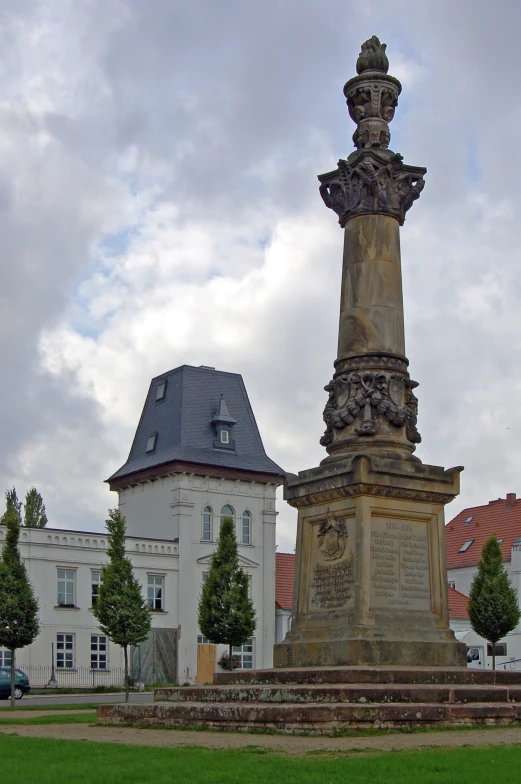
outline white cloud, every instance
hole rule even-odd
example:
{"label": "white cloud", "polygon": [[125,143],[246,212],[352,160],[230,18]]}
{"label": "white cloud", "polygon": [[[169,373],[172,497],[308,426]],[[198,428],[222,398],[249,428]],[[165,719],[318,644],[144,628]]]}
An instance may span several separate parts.
{"label": "white cloud", "polygon": [[[302,0],[297,15],[292,4],[195,1],[191,3],[91,0],[85,4],[46,0],[9,5],[0,1],[3,17],[0,77],[0,233],[3,258],[0,329],[4,384],[0,394],[0,422],[3,438],[0,471],[2,485],[41,486],[53,524],[99,527],[113,498],[100,482],[124,461],[151,376],[182,363],[207,364],[243,374],[269,455],[292,472],[314,466],[325,454],[317,442],[323,430],[321,416],[336,349],[342,239],[335,217],[319,201],[316,176],[350,153],[353,130],[340,89],[353,73],[360,43],[375,32],[387,43],[392,72],[403,80],[404,90],[392,129],[392,145],[410,163],[428,166],[426,190],[409,214],[402,235],[407,345],[413,377],[419,380],[420,427],[424,440],[417,453],[426,461],[445,465],[466,464],[459,506],[483,502],[518,488],[521,419],[516,406],[521,377],[517,336],[521,328],[517,206],[521,181],[517,174],[517,35],[521,10],[507,2],[416,3],[411,0],[366,3]],[[295,513],[280,505],[281,549],[292,550]]]}

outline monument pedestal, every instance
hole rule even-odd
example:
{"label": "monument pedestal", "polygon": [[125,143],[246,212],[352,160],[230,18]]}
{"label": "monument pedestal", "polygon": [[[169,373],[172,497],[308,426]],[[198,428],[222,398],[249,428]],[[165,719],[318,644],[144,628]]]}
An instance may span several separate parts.
{"label": "monument pedestal", "polygon": [[410,460],[395,460],[374,456],[356,456],[332,462],[287,478],[285,485],[285,499],[298,510],[296,569],[292,627],[285,640],[274,647],[274,666],[278,668],[320,666],[386,665],[411,666],[466,666],[466,646],[456,641],[449,627],[444,537],[444,505],[458,495],[460,467],[447,470]]}

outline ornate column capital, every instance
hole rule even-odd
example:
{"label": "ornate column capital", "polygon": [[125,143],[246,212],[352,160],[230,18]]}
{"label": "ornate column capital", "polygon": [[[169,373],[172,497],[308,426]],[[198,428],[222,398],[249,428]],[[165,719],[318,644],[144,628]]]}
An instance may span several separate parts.
{"label": "ornate column capital", "polygon": [[354,153],[346,160],[339,160],[337,170],[319,176],[320,186],[320,193],[325,204],[339,216],[339,223],[343,229],[351,217],[368,214],[381,214],[393,216],[403,225],[405,218],[405,214],[420,195],[425,183],[423,178],[427,168],[407,165],[403,163],[403,157],[388,150],[376,149],[363,149]]}
{"label": "ornate column capital", "polygon": [[387,74],[388,60],[385,51],[387,46],[374,36],[362,45],[356,67],[358,75],[349,80],[343,88],[350,116],[357,125],[353,138],[356,149],[346,160],[340,160],[336,170],[319,176],[320,192],[326,206],[336,212],[342,228],[351,217],[367,214],[381,214],[393,216],[403,225],[406,213],[423,190],[426,168],[404,165],[402,156],[389,150],[390,136],[389,124],[393,119],[401,88],[400,82],[394,77]]}

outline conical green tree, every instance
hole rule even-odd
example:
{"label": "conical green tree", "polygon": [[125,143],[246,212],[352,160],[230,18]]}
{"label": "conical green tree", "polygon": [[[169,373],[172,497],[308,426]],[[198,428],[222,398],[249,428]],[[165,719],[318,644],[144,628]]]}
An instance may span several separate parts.
{"label": "conical green tree", "polygon": [[6,515],[11,511],[13,511],[18,521],[19,525],[22,525],[22,516],[21,514],[22,502],[18,500],[16,489],[14,487],[10,490],[6,491],[5,495],[6,497],[6,510],[0,519],[0,523],[6,525]]}
{"label": "conical green tree", "polygon": [[468,609],[472,628],[481,636],[492,644],[493,668],[495,670],[496,643],[503,637],[515,628],[520,618],[520,612],[517,593],[510,581],[504,566],[499,542],[494,533],[483,545],[482,552],[470,590]]}
{"label": "conical green tree", "polygon": [[0,645],[11,651],[11,706],[15,705],[15,684],[16,650],[32,643],[39,633],[38,604],[33,592],[18,546],[20,530],[19,509],[13,501],[14,490],[6,492],[7,508],[1,522],[6,526],[6,534],[0,564]]}
{"label": "conical green tree", "polygon": [[211,558],[210,567],[199,601],[198,612],[199,629],[212,643],[227,644],[229,648],[228,666],[232,667],[232,646],[240,646],[254,633],[256,625],[256,613],[249,595],[249,582],[248,577],[239,565],[234,519],[230,516],[224,516],[221,521],[218,545]]}
{"label": "conical green tree", "polygon": [[150,615],[139,584],[134,576],[131,562],[125,555],[125,519],[118,509],[111,509],[106,524],[110,542],[107,551],[110,562],[102,567],[100,587],[96,603],[92,611],[98,621],[100,629],[115,643],[123,648],[125,668],[125,703],[129,698],[129,680],[128,647],[137,645],[145,640],[150,632],[151,624]]}
{"label": "conical green tree", "polygon": [[46,526],[48,521],[44,502],[42,496],[34,486],[27,490],[24,507],[24,525],[27,527],[37,527],[41,528]]}

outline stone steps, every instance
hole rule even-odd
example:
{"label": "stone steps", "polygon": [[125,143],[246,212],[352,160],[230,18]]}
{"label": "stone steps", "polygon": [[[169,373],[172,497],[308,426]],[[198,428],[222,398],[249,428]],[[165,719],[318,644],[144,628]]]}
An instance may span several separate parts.
{"label": "stone steps", "polygon": [[387,729],[408,726],[451,726],[469,724],[508,724],[521,720],[521,703],[502,704],[476,703],[470,705],[418,703],[414,705],[401,703],[393,704],[353,705],[342,703],[302,704],[263,704],[188,702],[182,703],[156,702],[151,704],[133,704],[101,705],[98,709],[98,719],[101,724],[129,725],[145,723],[152,726],[195,726],[240,731],[251,729],[289,733],[307,732],[315,734],[334,734],[347,729],[362,729],[370,727]]}
{"label": "stone steps", "polygon": [[339,683],[360,684],[364,683],[439,684],[521,685],[521,670],[481,670],[466,668],[381,667],[339,667],[337,668],[306,668],[251,670],[241,670],[228,673],[219,673],[214,675],[214,685],[265,684],[332,684]]}
{"label": "stone steps", "polygon": [[153,704],[102,705],[98,709],[98,719],[101,724],[113,725],[192,726],[241,731],[252,729],[290,733],[306,732],[327,735],[336,734],[349,729],[427,726],[450,726],[470,724],[506,724],[521,721],[521,671],[482,671],[463,668],[383,668],[353,667],[349,668],[330,668],[250,671],[216,674],[213,685],[203,687],[177,687],[156,689]]}
{"label": "stone steps", "polygon": [[336,703],[451,703],[496,703],[521,702],[521,686],[457,685],[433,685],[415,684],[411,685],[393,684],[354,684],[302,685],[245,685],[161,688],[155,690],[155,701],[166,702],[272,703]]}

